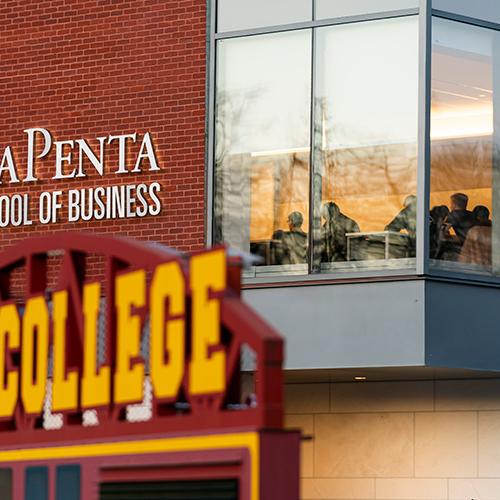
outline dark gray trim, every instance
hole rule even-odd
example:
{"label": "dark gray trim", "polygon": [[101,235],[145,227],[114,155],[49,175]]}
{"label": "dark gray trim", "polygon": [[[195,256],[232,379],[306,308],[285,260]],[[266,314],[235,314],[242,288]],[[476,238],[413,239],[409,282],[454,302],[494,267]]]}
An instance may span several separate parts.
{"label": "dark gray trim", "polygon": [[231,31],[219,33],[215,33],[215,39],[222,39],[239,37],[288,31],[321,27],[333,25],[355,23],[359,22],[409,16],[419,14],[418,8],[393,11],[387,11],[361,15],[332,18],[282,25],[276,25],[272,26]]}
{"label": "dark gray trim", "polygon": [[500,288],[500,281],[493,279],[488,281],[477,279],[458,274],[442,272],[438,274],[430,275],[424,275],[416,274],[414,270],[408,270],[406,275],[404,270],[390,272],[386,271],[376,275],[373,273],[369,275],[346,276],[318,274],[312,275],[275,277],[266,280],[255,278],[243,280],[242,287],[244,289],[281,288],[285,287],[348,284],[379,283],[398,281],[422,281],[451,283],[477,287]]}
{"label": "dark gray trim", "polygon": [[435,279],[455,282],[459,282],[470,285],[476,285],[492,287],[496,288],[500,287],[500,277],[461,273],[436,269],[431,268],[428,277],[431,279]]}
{"label": "dark gray trim", "polygon": [[481,19],[473,18],[466,16],[449,12],[437,10],[432,9],[432,16],[442,18],[459,22],[476,26],[481,27],[492,29],[500,31],[500,23],[497,23]]}
{"label": "dark gray trim", "polygon": [[416,244],[417,254],[417,274],[428,274],[429,254],[429,220],[430,198],[430,119],[431,97],[431,65],[432,61],[431,14],[431,0],[421,0],[419,19],[419,87],[418,106],[417,181],[417,240]]}
{"label": "dark gray trim", "polygon": [[274,288],[297,287],[321,285],[326,285],[366,283],[378,283],[400,281],[406,281],[425,280],[425,277],[412,274],[405,275],[403,274],[396,274],[398,275],[371,276],[355,278],[351,277],[342,278],[320,275],[316,275],[312,277],[313,279],[304,280],[298,279],[286,281],[252,282],[243,281],[242,289],[249,290],[253,289]]}
{"label": "dark gray trim", "polygon": [[343,273],[336,273],[326,272],[310,274],[294,275],[288,274],[259,277],[243,278],[243,285],[267,285],[273,283],[278,284],[284,284],[288,283],[301,282],[306,285],[312,282],[355,282],[361,280],[377,281],[396,276],[401,277],[405,279],[409,276],[416,276],[416,271],[413,267],[406,269],[395,269],[375,270],[353,271],[347,271]]}
{"label": "dark gray trim", "polygon": [[205,206],[204,229],[205,243],[209,248],[213,243],[213,217],[214,195],[214,167],[213,163],[214,159],[215,125],[215,83],[216,61],[216,54],[215,31],[217,19],[216,14],[216,4],[215,0],[207,0],[207,29],[206,38],[207,42],[206,51],[206,92],[205,145],[205,184],[204,188],[205,198]]}
{"label": "dark gray trim", "polygon": [[308,208],[309,212],[308,217],[308,246],[309,250],[308,265],[308,274],[314,273],[313,265],[314,251],[314,200],[314,191],[315,149],[315,110],[316,80],[316,30],[311,30],[311,74],[310,105],[310,117],[309,154],[309,199]]}

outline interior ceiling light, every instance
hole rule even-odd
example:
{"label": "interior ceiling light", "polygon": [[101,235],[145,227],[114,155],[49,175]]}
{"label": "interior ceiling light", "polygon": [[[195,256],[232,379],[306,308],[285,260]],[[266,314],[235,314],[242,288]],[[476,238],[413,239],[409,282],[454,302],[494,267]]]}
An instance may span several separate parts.
{"label": "interior ceiling light", "polygon": [[493,110],[491,106],[477,106],[475,107],[470,107],[454,112],[433,111],[432,115],[431,132],[431,138],[435,140],[438,139],[455,139],[471,137],[476,137],[491,136],[494,131],[494,123]]}
{"label": "interior ceiling light", "polygon": [[309,153],[309,147],[299,147],[295,148],[281,149],[251,152],[250,157],[259,157],[277,155],[281,155],[299,153]]}

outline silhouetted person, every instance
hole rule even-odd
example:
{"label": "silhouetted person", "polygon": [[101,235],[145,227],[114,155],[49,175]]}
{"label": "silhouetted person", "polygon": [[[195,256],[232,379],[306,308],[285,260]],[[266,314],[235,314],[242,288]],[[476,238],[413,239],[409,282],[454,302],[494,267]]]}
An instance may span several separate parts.
{"label": "silhouetted person", "polygon": [[392,231],[397,232],[406,231],[408,235],[408,257],[415,257],[416,253],[416,223],[417,203],[417,199],[415,195],[410,195],[405,198],[403,208],[385,228],[386,231]]}
{"label": "silhouetted person", "polygon": [[[443,225],[443,250],[440,258],[447,260],[458,260],[461,250],[470,229],[475,223],[474,215],[467,209],[468,197],[465,193],[455,193],[450,197],[451,203],[451,210]],[[451,233],[451,229],[453,229],[454,234]]]}
{"label": "silhouetted person", "polygon": [[450,212],[449,208],[446,205],[434,206],[430,211],[430,227],[429,231],[430,243],[430,258],[438,259],[441,255],[443,242],[445,238],[443,233],[444,223]]}
{"label": "silhouetted person", "polygon": [[322,262],[347,261],[347,242],[346,233],[355,233],[360,231],[359,226],[355,221],[341,212],[337,204],[333,202],[327,202],[322,207],[321,214],[325,221],[322,227],[321,233],[322,241]]}
{"label": "silhouetted person", "polygon": [[283,264],[292,264],[307,263],[307,234],[302,230],[303,216],[299,211],[293,211],[288,216],[288,221],[289,231],[283,233],[283,248],[284,252],[283,259]]}
{"label": "silhouetted person", "polygon": [[485,206],[481,205],[477,205],[472,212],[474,219],[474,225],[485,226],[491,226],[490,213],[489,209]]}
{"label": "silhouetted person", "polygon": [[273,235],[273,239],[279,241],[274,250],[274,264],[294,264],[307,263],[307,233],[304,232],[301,227],[303,223],[303,215],[297,211],[293,211],[288,216],[288,223],[289,231],[277,230]]}
{"label": "silhouetted person", "polygon": [[468,210],[467,211],[468,197],[465,193],[455,193],[450,197],[451,203],[451,211],[447,218],[446,223],[450,225],[453,229],[460,242],[461,246],[464,242],[468,231],[475,223],[475,219],[473,213]]}
{"label": "silhouetted person", "polygon": [[487,267],[491,267],[491,254],[492,232],[491,221],[489,218],[490,213],[488,208],[479,204],[473,210],[475,224],[468,232],[460,254],[459,262],[475,264]]}
{"label": "silhouetted person", "polygon": [[283,264],[283,236],[286,231],[279,229],[274,232],[272,236],[271,247],[270,251],[271,253],[271,264],[278,265]]}

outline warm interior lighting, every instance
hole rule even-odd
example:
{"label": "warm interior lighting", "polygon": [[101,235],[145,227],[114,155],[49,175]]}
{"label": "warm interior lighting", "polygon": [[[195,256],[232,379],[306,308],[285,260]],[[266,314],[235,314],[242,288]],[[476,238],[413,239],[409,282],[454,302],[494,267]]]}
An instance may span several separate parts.
{"label": "warm interior lighting", "polygon": [[250,157],[263,157],[275,155],[280,155],[300,153],[309,153],[309,147],[299,147],[295,148],[281,149],[251,152]]}
{"label": "warm interior lighting", "polygon": [[354,380],[359,381],[364,381],[368,378],[365,376],[356,376],[355,375]]}
{"label": "warm interior lighting", "polygon": [[455,112],[441,112],[433,110],[432,114],[431,135],[431,139],[435,140],[467,138],[468,137],[474,137],[489,136],[493,134],[493,111],[490,105],[487,107],[481,107]]}

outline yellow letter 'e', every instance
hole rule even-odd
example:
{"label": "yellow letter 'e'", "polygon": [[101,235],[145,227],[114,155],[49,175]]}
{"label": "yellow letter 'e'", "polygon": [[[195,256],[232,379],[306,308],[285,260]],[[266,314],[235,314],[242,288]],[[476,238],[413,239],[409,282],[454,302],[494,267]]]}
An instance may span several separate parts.
{"label": "yellow letter 'e'", "polygon": [[209,298],[209,292],[223,292],[226,286],[226,259],[225,252],[221,249],[193,256],[190,262],[190,282],[192,293],[192,357],[190,367],[189,389],[192,395],[224,392],[225,386],[225,368],[226,360],[224,351],[209,353],[209,348],[217,346],[220,342],[220,298]]}

